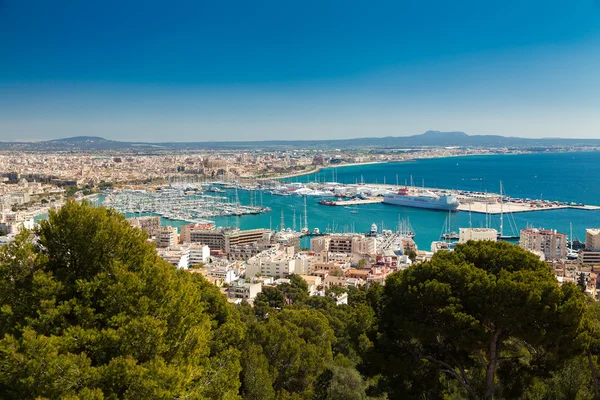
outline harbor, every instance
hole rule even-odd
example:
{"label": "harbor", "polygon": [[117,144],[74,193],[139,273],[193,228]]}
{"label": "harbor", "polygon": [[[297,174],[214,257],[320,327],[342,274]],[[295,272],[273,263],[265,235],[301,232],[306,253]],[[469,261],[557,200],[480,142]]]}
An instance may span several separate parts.
{"label": "harbor", "polygon": [[[179,227],[192,221],[211,220],[218,226],[238,227],[242,229],[270,228],[274,230],[281,230],[282,213],[285,228],[297,231],[307,227],[307,232],[321,234],[368,231],[373,222],[383,230],[396,230],[398,217],[409,218],[414,230],[414,240],[420,248],[429,248],[431,242],[439,240],[446,218],[450,218],[453,232],[462,227],[491,228],[501,231],[501,218],[504,213],[504,236],[517,236],[520,229],[532,226],[568,231],[572,223],[575,237],[581,237],[586,227],[600,224],[600,207],[593,204],[598,197],[596,187],[591,187],[585,192],[578,191],[575,180],[555,178],[558,171],[540,167],[549,163],[542,160],[567,158],[570,163],[575,155],[554,154],[550,155],[521,155],[519,160],[532,158],[532,163],[515,165],[516,156],[474,157],[424,160],[413,163],[379,164],[351,167],[323,169],[320,173],[290,180],[258,180],[243,178],[217,179],[180,175],[170,178],[167,184],[130,186],[130,190],[160,191],[165,189],[182,191],[184,197],[198,201],[178,210],[175,202],[173,212],[169,212],[169,207],[137,207],[134,202],[122,201],[120,209],[129,216],[142,215],[162,215],[162,224]],[[403,183],[414,191],[429,191],[436,195],[453,194],[459,199],[458,212],[436,211],[418,208],[383,204],[385,193],[397,193],[400,188],[405,187]],[[526,186],[520,174],[507,175],[513,169],[525,169],[541,178],[547,173],[544,182],[528,180]],[[427,179],[427,171],[452,171],[461,167],[458,173],[445,174],[442,182],[434,175]],[[487,180],[464,178],[469,173],[490,176]],[[493,162],[494,168],[481,171],[482,161]],[[500,196],[500,179],[491,182],[492,178],[503,176],[503,196]],[[411,187],[409,173],[423,174],[415,178]],[[402,178],[401,169],[408,171],[407,178]],[[331,206],[319,204],[323,200],[332,202]],[[597,157],[597,153],[580,155],[587,157]],[[216,202],[216,208],[202,203]],[[303,246],[308,247],[308,235]],[[240,207],[259,207],[245,210]]]}
{"label": "harbor", "polygon": [[471,202],[461,202],[458,208],[459,211],[476,213],[497,215],[503,213],[521,213],[528,212],[549,211],[565,209],[571,209],[592,211],[596,211],[600,210],[600,206],[586,205],[569,205],[549,203],[544,203],[538,207],[537,205],[528,203],[508,202],[501,204],[498,202],[492,203],[477,201]]}
{"label": "harbor", "polygon": [[[270,208],[257,205],[244,205],[239,201],[236,188],[236,198],[232,202],[227,196],[207,195],[198,190],[185,190],[169,187],[167,188],[156,188],[152,190],[137,190],[127,189],[110,191],[104,200],[104,205],[112,207],[124,214],[145,214],[149,213],[160,216],[166,219],[183,221],[191,223],[207,223],[212,222],[210,218],[249,215],[254,215],[270,211]],[[225,193],[220,188],[218,193]]]}

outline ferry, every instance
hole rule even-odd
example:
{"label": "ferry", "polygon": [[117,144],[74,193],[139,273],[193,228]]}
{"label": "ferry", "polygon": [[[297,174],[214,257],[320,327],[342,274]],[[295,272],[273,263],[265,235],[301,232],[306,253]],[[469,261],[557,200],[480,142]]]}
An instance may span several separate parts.
{"label": "ferry", "polygon": [[384,195],[383,203],[393,205],[420,208],[449,211],[457,211],[459,203],[455,195],[448,194],[438,195],[428,191],[418,191],[411,194],[408,188],[401,188],[398,192]]}

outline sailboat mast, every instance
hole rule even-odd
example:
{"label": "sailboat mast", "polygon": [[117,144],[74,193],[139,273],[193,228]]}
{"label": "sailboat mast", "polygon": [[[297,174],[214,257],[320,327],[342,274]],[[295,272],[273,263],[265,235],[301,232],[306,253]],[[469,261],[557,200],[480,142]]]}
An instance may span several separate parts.
{"label": "sailboat mast", "polygon": [[296,211],[294,208],[293,213],[293,217],[292,226],[293,224],[292,231],[295,232],[296,232]]}
{"label": "sailboat mast", "polygon": [[469,206],[469,228],[472,228],[472,219],[471,208],[472,204],[470,201]]}
{"label": "sailboat mast", "polygon": [[307,213],[307,197],[305,194],[304,199],[304,228],[308,230]]}
{"label": "sailboat mast", "polygon": [[503,191],[502,187],[502,183],[500,180],[500,235],[502,238],[503,234],[503,200],[502,191]]}
{"label": "sailboat mast", "polygon": [[570,251],[572,254],[573,250],[573,237],[572,222],[570,222]]}

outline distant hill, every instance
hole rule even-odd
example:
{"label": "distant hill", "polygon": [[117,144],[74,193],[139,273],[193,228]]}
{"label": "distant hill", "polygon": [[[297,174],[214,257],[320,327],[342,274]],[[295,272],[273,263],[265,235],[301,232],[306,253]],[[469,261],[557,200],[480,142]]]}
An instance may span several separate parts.
{"label": "distant hill", "polygon": [[409,136],[397,136],[328,140],[293,140],[259,141],[163,142],[159,143],[147,142],[125,142],[105,139],[101,137],[89,136],[82,136],[35,142],[0,142],[0,150],[31,151],[80,151],[136,149],[140,151],[161,149],[166,150],[226,149],[309,148],[397,148],[440,147],[456,146],[461,147],[496,148],[513,148],[591,146],[600,146],[600,139],[550,138],[542,138],[532,139],[528,138],[508,137],[496,135],[469,135],[461,131],[444,132],[431,130],[420,134]]}

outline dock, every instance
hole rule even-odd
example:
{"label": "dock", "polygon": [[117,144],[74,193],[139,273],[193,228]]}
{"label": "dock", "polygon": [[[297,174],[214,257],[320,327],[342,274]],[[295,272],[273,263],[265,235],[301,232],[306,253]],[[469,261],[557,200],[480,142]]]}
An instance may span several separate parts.
{"label": "dock", "polygon": [[[502,204],[502,210],[499,201],[488,201],[470,198],[459,198],[459,202],[458,211],[463,211],[475,213],[495,215],[503,213],[520,213],[527,212],[550,211],[564,209],[575,209],[591,211],[600,211],[600,206],[588,205],[562,205],[547,203],[540,206],[533,206],[529,203],[524,203],[506,202]],[[367,199],[356,199],[335,201],[331,201],[325,205],[332,206],[353,206],[383,203],[383,197],[374,197]]]}
{"label": "dock", "polygon": [[327,204],[327,205],[334,206],[351,206],[358,205],[373,204],[382,203],[383,201],[383,197],[373,197],[375,198],[363,199],[342,200],[340,201],[332,201],[331,204]]}
{"label": "dock", "polygon": [[506,202],[501,205],[499,202],[490,203],[478,201],[471,202],[461,202],[457,210],[469,212],[494,215],[502,213],[518,213],[527,212],[550,211],[564,209],[576,209],[592,211],[596,211],[600,210],[600,206],[586,205],[580,205],[576,206],[568,205],[559,205],[549,204],[539,207],[533,207],[527,203],[522,203]]}

